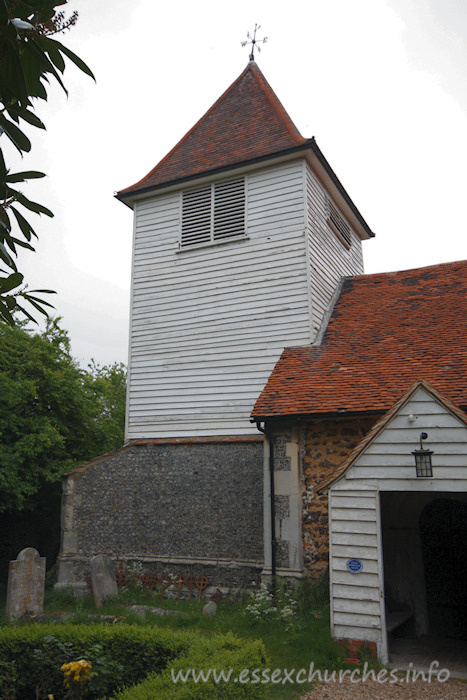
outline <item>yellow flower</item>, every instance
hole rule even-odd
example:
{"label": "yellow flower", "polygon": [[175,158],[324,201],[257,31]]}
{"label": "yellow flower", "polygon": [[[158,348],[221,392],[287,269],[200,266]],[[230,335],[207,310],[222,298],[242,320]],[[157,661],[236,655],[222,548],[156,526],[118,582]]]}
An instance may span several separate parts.
{"label": "yellow flower", "polygon": [[77,684],[86,683],[89,679],[92,666],[90,662],[84,659],[79,659],[81,660],[66,663],[61,666],[61,669],[64,675],[64,684],[66,689],[69,690],[72,683]]}

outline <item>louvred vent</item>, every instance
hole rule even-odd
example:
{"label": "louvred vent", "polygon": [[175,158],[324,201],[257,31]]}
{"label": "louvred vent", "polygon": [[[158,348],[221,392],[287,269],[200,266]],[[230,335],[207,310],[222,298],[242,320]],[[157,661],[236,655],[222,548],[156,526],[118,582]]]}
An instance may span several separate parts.
{"label": "louvred vent", "polygon": [[221,239],[244,234],[245,230],[245,184],[244,179],[215,185],[214,196],[214,239]]}
{"label": "louvred vent", "polygon": [[335,232],[339,234],[347,245],[350,246],[352,241],[351,229],[331,200],[326,197],[326,202],[328,222]]}
{"label": "louvred vent", "polygon": [[182,206],[182,229],[181,246],[185,247],[219,241],[245,235],[245,178],[237,180],[221,183],[183,193]]}
{"label": "louvred vent", "polygon": [[211,235],[211,187],[183,193],[182,222],[182,246],[186,246],[209,242]]}

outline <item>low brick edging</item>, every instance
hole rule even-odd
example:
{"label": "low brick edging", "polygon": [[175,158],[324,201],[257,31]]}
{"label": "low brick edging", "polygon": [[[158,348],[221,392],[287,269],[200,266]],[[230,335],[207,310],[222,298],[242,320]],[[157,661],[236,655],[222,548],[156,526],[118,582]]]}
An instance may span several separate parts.
{"label": "low brick edging", "polygon": [[377,643],[373,641],[369,641],[354,639],[336,639],[337,643],[345,649],[349,657],[358,658],[358,655],[363,646],[367,651],[368,649],[372,659],[378,659]]}

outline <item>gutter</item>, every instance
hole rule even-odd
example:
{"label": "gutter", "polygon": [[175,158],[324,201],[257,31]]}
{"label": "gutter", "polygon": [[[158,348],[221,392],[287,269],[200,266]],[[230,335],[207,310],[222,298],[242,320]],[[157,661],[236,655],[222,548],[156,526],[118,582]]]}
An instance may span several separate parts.
{"label": "gutter", "polygon": [[312,144],[313,139],[306,141],[302,144],[276,152],[232,164],[227,165],[193,174],[156,184],[136,189],[132,187],[130,191],[122,190],[114,194],[115,198],[128,206],[131,206],[124,200],[129,199],[168,187],[176,186],[191,181],[196,181],[197,179],[215,175],[263,162],[275,158],[279,158],[309,149]]}
{"label": "gutter", "polygon": [[135,189],[137,184],[115,193],[115,198],[132,209],[131,200],[152,192],[156,192],[161,189],[169,187],[176,187],[184,183],[211,176],[257,164],[277,158],[281,158],[298,153],[311,150],[323,168],[353,214],[368,238],[373,238],[375,235],[366,222],[318,146],[314,136],[297,145],[283,150],[237,163],[231,164],[194,174],[164,182]]}

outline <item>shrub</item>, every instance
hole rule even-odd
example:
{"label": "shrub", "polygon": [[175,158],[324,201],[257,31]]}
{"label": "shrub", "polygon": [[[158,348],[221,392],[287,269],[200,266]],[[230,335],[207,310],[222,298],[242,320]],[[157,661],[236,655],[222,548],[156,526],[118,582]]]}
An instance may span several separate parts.
{"label": "shrub", "polygon": [[14,698],[14,691],[16,684],[16,662],[14,661],[0,661],[0,697],[4,700],[9,700]]}
{"label": "shrub", "polygon": [[116,692],[119,688],[136,683],[145,678],[149,672],[160,671],[177,655],[184,652],[190,645],[188,634],[176,633],[157,628],[143,628],[131,625],[109,626],[104,624],[86,625],[74,625],[69,623],[58,625],[48,624],[24,625],[0,629],[0,664],[14,660],[16,668],[16,679],[14,697],[18,700],[37,697],[46,698],[49,693],[60,696],[64,691],[62,665],[83,658],[91,663],[94,671],[89,687],[95,691],[94,697],[101,697]]}
{"label": "shrub", "polygon": [[26,700],[33,698],[46,699],[50,693],[57,698],[65,696],[64,674],[61,667],[83,658],[92,665],[86,684],[87,698],[109,697],[125,688],[118,697],[127,700],[139,700],[145,698],[208,698],[221,696],[227,698],[263,698],[263,689],[253,685],[240,685],[234,682],[217,684],[210,677],[209,682],[196,684],[193,679],[186,682],[173,683],[172,672],[213,668],[232,670],[232,676],[238,675],[243,668],[263,669],[265,664],[264,646],[261,641],[247,641],[238,639],[231,634],[215,636],[207,640],[200,632],[171,630],[167,628],[145,627],[124,624],[113,626],[103,624],[83,625],[45,623],[0,628],[0,698]]}
{"label": "shrub", "polygon": [[[152,674],[144,681],[118,694],[116,700],[198,700],[209,700],[220,697],[228,699],[241,698],[266,698],[266,687],[258,682],[262,671],[267,665],[264,646],[261,640],[249,640],[239,639],[230,633],[209,639],[203,638],[195,640],[185,656],[176,658],[158,675]],[[221,671],[228,675],[219,676]],[[206,680],[202,681],[201,672]]]}

